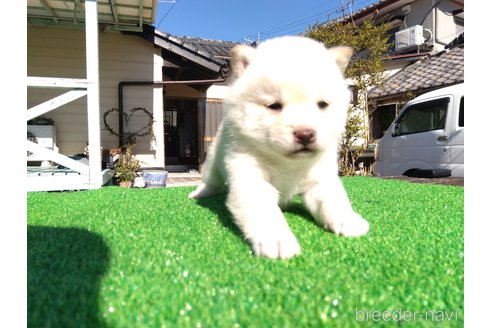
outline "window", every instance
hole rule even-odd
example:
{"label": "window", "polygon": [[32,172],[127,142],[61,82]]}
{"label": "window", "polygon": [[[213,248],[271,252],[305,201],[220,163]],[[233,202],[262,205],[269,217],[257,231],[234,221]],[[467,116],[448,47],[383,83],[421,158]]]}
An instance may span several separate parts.
{"label": "window", "polygon": [[350,104],[354,105],[355,107],[357,100],[358,94],[357,90],[354,85],[349,85],[348,88],[350,92]]}
{"label": "window", "polygon": [[459,115],[458,124],[459,127],[464,127],[464,97],[462,97],[460,103]]}
{"label": "window", "polygon": [[398,121],[396,125],[395,132],[396,135],[405,135],[430,131],[444,129],[447,113],[449,98],[443,98],[413,105],[408,107]]}
{"label": "window", "polygon": [[378,106],[372,113],[370,117],[371,119],[371,123],[372,131],[371,135],[372,139],[378,139],[382,137],[390,126],[396,116],[398,104],[390,104],[388,105]]}

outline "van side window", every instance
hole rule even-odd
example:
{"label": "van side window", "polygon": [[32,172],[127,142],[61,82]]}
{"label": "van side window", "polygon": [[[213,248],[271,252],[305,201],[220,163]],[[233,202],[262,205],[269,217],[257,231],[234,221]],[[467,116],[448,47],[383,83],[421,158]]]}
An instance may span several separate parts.
{"label": "van side window", "polygon": [[450,103],[450,98],[443,98],[412,105],[407,107],[397,123],[395,129],[396,135],[405,135],[430,131],[444,129],[445,125],[449,101]]}
{"label": "van side window", "polygon": [[464,97],[462,97],[460,103],[459,115],[458,124],[459,127],[464,127]]}

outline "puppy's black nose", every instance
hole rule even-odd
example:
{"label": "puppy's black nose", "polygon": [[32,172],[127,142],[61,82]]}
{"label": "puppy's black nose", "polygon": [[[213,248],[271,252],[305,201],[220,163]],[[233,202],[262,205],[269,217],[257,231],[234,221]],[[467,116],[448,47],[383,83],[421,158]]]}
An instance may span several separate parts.
{"label": "puppy's black nose", "polygon": [[312,129],[306,128],[304,129],[300,129],[293,132],[296,141],[304,146],[306,146],[312,143],[316,140],[316,131]]}

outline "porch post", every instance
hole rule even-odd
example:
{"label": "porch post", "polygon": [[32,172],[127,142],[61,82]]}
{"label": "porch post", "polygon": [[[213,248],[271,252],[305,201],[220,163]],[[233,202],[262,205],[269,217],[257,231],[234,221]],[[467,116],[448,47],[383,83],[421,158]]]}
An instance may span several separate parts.
{"label": "porch post", "polygon": [[99,74],[99,59],[98,36],[98,19],[97,0],[85,0],[85,19],[86,53],[86,68],[88,84],[87,105],[88,129],[89,165],[89,178],[90,188],[100,188],[102,185],[101,160],[101,141],[100,118]]}

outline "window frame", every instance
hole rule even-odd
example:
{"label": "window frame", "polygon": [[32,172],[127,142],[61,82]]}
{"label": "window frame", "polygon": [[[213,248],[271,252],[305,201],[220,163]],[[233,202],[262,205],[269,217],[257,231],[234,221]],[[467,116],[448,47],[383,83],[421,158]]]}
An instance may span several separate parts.
{"label": "window frame", "polygon": [[[449,113],[449,105],[452,99],[448,96],[445,97],[434,99],[412,104],[402,110],[401,114],[398,118],[394,125],[392,136],[394,137],[399,136],[403,136],[415,134],[424,133],[432,131],[441,130],[445,129],[446,123]],[[422,109],[430,108],[439,106],[441,105],[446,105],[446,111],[445,115],[442,119],[444,122],[444,126],[439,128],[424,130],[425,131],[405,132],[403,133],[397,130],[400,124],[408,115],[412,111]]]}
{"label": "window frame", "polygon": [[464,128],[464,97],[463,95],[460,99],[460,103],[458,117],[458,128]]}

